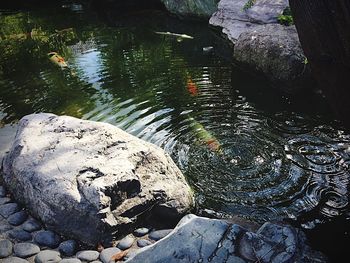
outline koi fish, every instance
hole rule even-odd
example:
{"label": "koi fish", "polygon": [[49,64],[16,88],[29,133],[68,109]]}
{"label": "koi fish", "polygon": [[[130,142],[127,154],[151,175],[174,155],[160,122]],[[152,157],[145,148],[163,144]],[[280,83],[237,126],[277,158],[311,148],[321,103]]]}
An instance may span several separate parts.
{"label": "koi fish", "polygon": [[51,52],[47,54],[49,55],[48,56],[50,60],[51,61],[58,66],[62,67],[63,68],[68,67],[68,66],[63,57],[62,57],[56,52]]}
{"label": "koi fish", "polygon": [[187,88],[189,92],[192,96],[197,96],[198,94],[198,89],[197,85],[193,82],[191,78],[188,78],[187,83]]}
{"label": "koi fish", "polygon": [[158,31],[155,32],[156,34],[165,35],[177,37],[177,39],[194,39],[194,37],[184,34],[180,34],[168,32],[156,32]]}
{"label": "koi fish", "polygon": [[192,118],[190,119],[194,121],[194,122],[192,126],[193,129],[196,134],[197,138],[203,143],[207,145],[209,149],[216,152],[221,153],[221,145],[219,141],[199,123]]}

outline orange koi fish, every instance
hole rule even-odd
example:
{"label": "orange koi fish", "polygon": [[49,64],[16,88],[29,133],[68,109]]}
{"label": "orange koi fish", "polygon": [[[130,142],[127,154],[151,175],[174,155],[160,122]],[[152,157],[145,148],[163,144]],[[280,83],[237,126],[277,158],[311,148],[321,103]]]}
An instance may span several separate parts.
{"label": "orange koi fish", "polygon": [[64,58],[57,54],[59,53],[55,52],[51,52],[47,54],[49,55],[48,56],[50,60],[51,61],[55,64],[63,68],[68,66],[64,59]]}
{"label": "orange koi fish", "polygon": [[193,82],[191,78],[188,78],[187,83],[187,88],[189,92],[192,96],[197,96],[198,94],[198,89],[197,85]]}

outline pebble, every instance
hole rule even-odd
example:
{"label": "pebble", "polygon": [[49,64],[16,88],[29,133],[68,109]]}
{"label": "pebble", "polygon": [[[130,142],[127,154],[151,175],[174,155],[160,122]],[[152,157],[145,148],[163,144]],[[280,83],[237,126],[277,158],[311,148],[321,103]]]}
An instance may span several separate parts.
{"label": "pebble", "polygon": [[18,257],[11,257],[7,258],[0,262],[5,263],[30,263],[26,260]]}
{"label": "pebble", "polygon": [[4,224],[0,225],[0,234],[8,231],[12,229],[12,228],[13,227],[8,224]]}
{"label": "pebble", "polygon": [[4,218],[8,218],[11,215],[19,211],[20,209],[20,207],[15,203],[8,203],[0,206],[0,215],[4,217]]}
{"label": "pebble", "polygon": [[133,251],[129,251],[129,252],[124,258],[124,260],[128,260],[132,258],[136,255],[138,251],[136,250],[131,250]]}
{"label": "pebble", "polygon": [[118,243],[117,247],[122,250],[125,250],[131,247],[133,244],[135,240],[134,238],[130,236],[127,236],[124,238]]}
{"label": "pebble", "polygon": [[134,235],[137,237],[141,237],[149,233],[149,229],[147,228],[139,228],[135,230],[134,231]]}
{"label": "pebble", "polygon": [[22,258],[26,258],[34,255],[40,252],[40,248],[36,245],[31,243],[18,243],[14,245],[14,251],[15,255]]}
{"label": "pebble", "polygon": [[26,212],[24,211],[21,211],[17,212],[11,215],[7,218],[8,222],[12,225],[17,226],[21,224],[26,220],[28,216]]}
{"label": "pebble", "polygon": [[28,219],[22,226],[22,229],[28,232],[33,232],[41,229],[41,226],[39,222],[33,218]]}
{"label": "pebble", "polygon": [[55,233],[49,230],[41,230],[43,231],[39,231],[34,237],[34,240],[37,244],[51,248],[55,248],[59,246],[60,242],[60,237]]}
{"label": "pebble", "polygon": [[35,263],[57,263],[61,261],[60,255],[59,252],[50,250],[45,250],[36,255],[35,259]]}
{"label": "pebble", "polygon": [[75,254],[77,246],[77,242],[74,240],[65,240],[67,241],[63,241],[59,246],[58,249],[61,254],[65,256],[73,256]]}
{"label": "pebble", "polygon": [[137,241],[137,243],[138,247],[142,247],[141,248],[152,244],[153,243],[148,240],[144,239],[141,239]]}
{"label": "pebble", "polygon": [[10,231],[9,232],[9,236],[14,239],[20,241],[28,241],[32,239],[32,235],[29,233],[23,230],[19,229],[15,229]]}
{"label": "pebble", "polygon": [[81,263],[81,260],[80,260],[76,258],[67,258],[62,260],[61,259],[60,263]]}
{"label": "pebble", "polygon": [[120,252],[121,250],[115,247],[111,247],[111,248],[104,249],[100,254],[100,260],[104,263],[109,263],[112,256]]}
{"label": "pebble", "polygon": [[173,229],[163,229],[165,230],[160,230],[154,231],[149,234],[149,238],[153,240],[157,241],[167,236],[172,230]]}
{"label": "pebble", "polygon": [[0,186],[0,197],[5,197],[6,195],[6,191],[4,187],[2,186]]}
{"label": "pebble", "polygon": [[7,197],[2,197],[4,198],[0,198],[0,205],[1,205],[11,202],[11,199]]}
{"label": "pebble", "polygon": [[89,263],[101,263],[103,262],[96,260],[98,261],[93,261]]}
{"label": "pebble", "polygon": [[11,241],[4,239],[6,240],[1,240],[0,243],[0,258],[2,258],[10,256],[12,253],[13,246]]}
{"label": "pebble", "polygon": [[92,250],[84,250],[86,251],[81,251],[77,253],[77,258],[81,259],[79,260],[90,262],[98,259],[99,257],[99,252]]}

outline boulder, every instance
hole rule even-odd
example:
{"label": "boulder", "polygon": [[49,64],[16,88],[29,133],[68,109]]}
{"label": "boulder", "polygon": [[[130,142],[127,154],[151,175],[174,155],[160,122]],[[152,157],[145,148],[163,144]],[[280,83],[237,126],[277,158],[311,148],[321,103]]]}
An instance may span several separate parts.
{"label": "boulder", "polygon": [[209,23],[214,26],[221,27],[223,32],[234,46],[233,57],[236,61],[259,73],[261,73],[279,88],[288,93],[295,93],[300,89],[306,86],[311,80],[311,75],[302,49],[299,40],[295,26],[284,26],[277,23],[277,17],[282,14],[284,10],[288,5],[288,0],[258,0],[249,8],[246,7],[248,0],[221,0],[218,6],[218,10],[211,17]]}
{"label": "boulder", "polygon": [[257,232],[253,232],[238,225],[222,220],[199,217],[192,215],[187,215],[182,219],[174,230],[165,238],[136,252],[134,256],[130,257],[126,262],[131,263],[156,263],[165,262],[169,263],[212,262],[220,263],[231,262],[239,263],[250,262],[273,262],[277,263],[300,262],[326,262],[327,260],[321,253],[312,251],[306,243],[304,234],[299,230],[287,225],[280,223],[273,223],[269,222],[260,227]]}
{"label": "boulder", "polygon": [[253,30],[258,26],[262,24],[277,23],[277,19],[278,15],[282,14],[284,9],[288,6],[288,0],[258,0],[249,8],[245,7],[248,1],[249,0],[221,0],[218,5],[218,10],[210,17],[209,23],[214,26],[221,27],[223,32],[234,45],[236,43],[241,33]]}
{"label": "boulder", "polygon": [[134,227],[140,217],[152,215],[167,220],[176,220],[193,206],[193,194],[183,175],[169,156],[159,147],[141,140],[109,124],[82,120],[71,117],[43,113],[28,115],[20,120],[15,140],[10,151],[3,160],[3,180],[16,199],[26,206],[33,215],[38,218],[50,229],[89,244],[95,244],[102,240],[110,239],[112,235],[128,231],[128,227]]}
{"label": "boulder", "polygon": [[219,1],[220,0],[161,0],[161,1],[164,5],[168,11],[179,16],[184,17],[190,17],[205,18],[209,19],[212,14],[217,10],[217,5]]}
{"label": "boulder", "polygon": [[304,82],[309,81],[310,75],[309,69],[305,62],[305,57],[301,48],[296,30],[294,26],[287,27],[279,24],[267,24],[257,26],[252,30],[241,33],[234,47],[234,57],[236,61],[249,66],[258,72],[262,72],[269,80],[280,85],[286,93],[293,93],[301,89]]}

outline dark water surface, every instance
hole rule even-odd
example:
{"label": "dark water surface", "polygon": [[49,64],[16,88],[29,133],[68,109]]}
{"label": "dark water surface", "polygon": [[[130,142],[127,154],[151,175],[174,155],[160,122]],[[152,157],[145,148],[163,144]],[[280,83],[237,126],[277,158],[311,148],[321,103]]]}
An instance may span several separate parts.
{"label": "dark water surface", "polygon": [[[349,192],[350,135],[334,121],[321,97],[310,93],[296,98],[286,98],[273,89],[267,82],[242,71],[223,58],[227,56],[221,42],[204,24],[182,22],[157,11],[139,12],[116,16],[114,20],[107,23],[96,15],[84,10],[84,6],[68,4],[23,11],[4,10],[0,12],[0,130],[0,152],[5,150],[14,131],[11,127],[24,115],[35,112],[50,112],[110,123],[163,148],[170,154],[187,177],[196,194],[199,213],[218,213],[224,216],[241,215],[258,222],[287,218],[306,229],[321,229],[314,234],[315,240],[327,232],[327,242],[333,241],[331,233],[338,233],[335,237],[339,242],[349,242],[348,234],[350,213]],[[46,54],[54,50],[64,57],[69,66],[64,70],[50,62]],[[159,35],[154,31],[167,31],[187,34],[195,38],[181,40],[174,37]],[[214,53],[203,53],[203,47],[214,46]],[[319,241],[318,246],[323,248],[323,244]]]}

